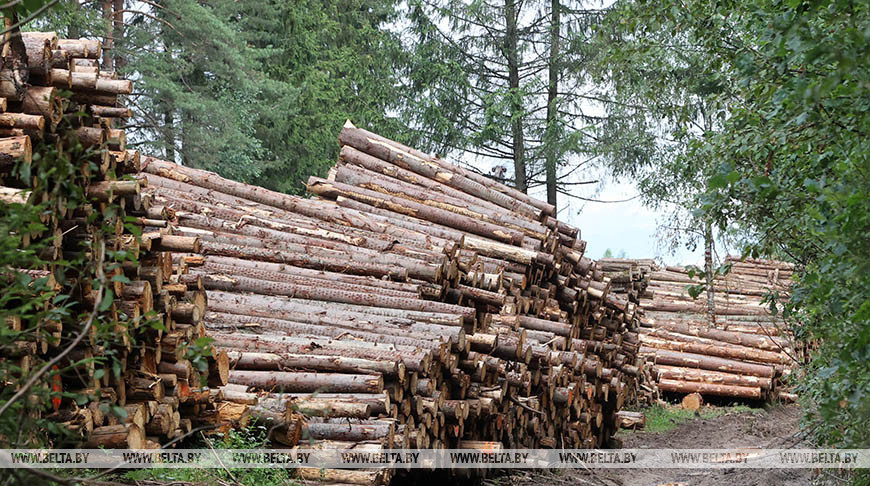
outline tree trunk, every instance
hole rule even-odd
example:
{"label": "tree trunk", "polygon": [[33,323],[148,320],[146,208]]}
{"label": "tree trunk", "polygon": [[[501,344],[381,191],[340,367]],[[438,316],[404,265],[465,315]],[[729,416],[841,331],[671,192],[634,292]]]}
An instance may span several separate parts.
{"label": "tree trunk", "polygon": [[517,0],[505,0],[505,12],[506,30],[504,47],[509,74],[510,119],[515,179],[515,186],[518,191],[527,193],[526,166],[525,161],[523,124],[524,116],[522,95],[520,90],[519,71],[518,32],[517,25],[518,21]]}
{"label": "tree trunk", "polygon": [[171,110],[168,109],[163,112],[163,126],[162,130],[164,134],[164,156],[167,160],[174,161],[176,160],[175,144],[175,136],[172,127],[174,127],[174,118]]}
{"label": "tree trunk", "polygon": [[114,17],[113,0],[102,0],[102,15],[104,22],[104,30],[105,34],[103,44],[103,50],[102,69],[108,71],[114,71],[113,56],[113,21]]}
{"label": "tree trunk", "polygon": [[[74,20],[68,24],[67,35],[69,39],[77,39],[81,37],[81,32],[77,24],[77,20]],[[66,4],[66,8],[69,9],[72,18],[77,18],[81,11],[80,0],[74,0]]]}
{"label": "tree trunk", "polygon": [[548,64],[548,74],[547,119],[545,141],[545,164],[547,196],[548,203],[557,207],[557,189],[556,182],[557,178],[558,146],[558,141],[556,136],[558,119],[557,98],[558,94],[559,58],[561,29],[560,20],[561,6],[559,0],[551,0],[550,50]]}
{"label": "tree trunk", "polygon": [[705,224],[704,236],[705,240],[705,265],[706,283],[707,305],[707,311],[710,324],[715,327],[716,321],[716,314],[714,296],[713,269],[712,253],[713,249],[712,222],[708,221]]}
{"label": "tree trunk", "polygon": [[114,10],[113,19],[113,51],[114,67],[116,71],[122,70],[126,62],[120,52],[119,46],[123,42],[124,32],[124,17],[123,13],[125,0],[113,0],[113,6]]}

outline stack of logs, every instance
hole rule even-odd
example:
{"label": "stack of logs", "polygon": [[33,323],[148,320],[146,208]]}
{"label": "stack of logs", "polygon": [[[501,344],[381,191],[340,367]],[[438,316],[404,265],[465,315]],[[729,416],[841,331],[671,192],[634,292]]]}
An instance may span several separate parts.
{"label": "stack of logs", "polygon": [[[216,387],[226,384],[228,369],[227,353],[216,353],[196,365],[187,359],[197,340],[205,335],[206,295],[199,277],[187,274],[185,263],[172,256],[200,251],[198,238],[174,234],[170,224],[171,210],[154,205],[142,190],[148,181],[131,177],[140,170],[140,153],[126,149],[125,131],[114,127],[131,112],[119,104],[119,95],[131,93],[132,84],[99,67],[101,44],[95,40],[59,40],[54,33],[12,32],[5,38],[0,81],[0,198],[6,204],[34,204],[52,201],[54,205],[42,214],[45,231],[20,235],[25,246],[44,238],[53,239],[42,255],[49,263],[43,268],[22,270],[34,277],[45,277],[60,293],[67,294],[77,303],[71,315],[86,315],[99,305],[101,318],[115,326],[98,337],[95,324],[86,338],[59,363],[64,372],[51,380],[55,398],[43,417],[62,423],[81,438],[85,447],[154,448],[199,426],[229,423],[219,406],[215,405],[206,383]],[[14,361],[24,375],[63,351],[83,328],[85,322],[44,322],[38,329],[22,327],[20,316],[4,318],[5,332],[20,333],[19,347],[0,350],[0,359]],[[48,157],[33,158],[33,146],[55,150],[60,157],[77,153],[79,144],[88,149],[70,180],[39,181],[35,176]],[[56,262],[84,256],[106,270],[104,293],[111,291],[111,301],[99,299],[100,291]],[[68,196],[71,185],[82,188],[87,201],[76,205]],[[17,386],[20,382],[7,375],[2,386]],[[130,230],[131,221],[143,231],[137,238]],[[116,258],[122,249],[133,261]],[[31,170],[14,170],[28,164]],[[23,179],[20,175],[29,173],[35,177]]]}
{"label": "stack of logs", "polygon": [[[643,313],[640,329],[643,355],[654,365],[650,369],[660,392],[690,393],[747,399],[773,399],[794,400],[794,395],[784,390],[782,381],[789,373],[798,356],[792,338],[782,317],[772,315],[768,304],[761,302],[769,292],[778,292],[780,300],[788,298],[793,266],[785,262],[728,257],[726,261],[732,268],[725,276],[715,276],[713,284],[714,303],[711,323],[706,291],[694,300],[689,294],[687,287],[704,283],[696,274],[692,279],[686,268],[649,266],[649,260],[622,260],[622,264],[650,272],[642,280],[646,282],[639,295]],[[612,261],[611,266],[620,264]]]}
{"label": "stack of logs", "polygon": [[[639,330],[644,310],[641,306],[641,298],[647,295],[647,288],[650,282],[650,274],[656,267],[655,261],[651,259],[602,258],[597,261],[598,266],[611,283],[611,293],[618,296],[638,306],[638,311],[635,315],[635,321]],[[658,389],[655,384],[655,378],[652,366],[646,366],[640,371],[643,375],[638,382],[637,399],[639,405],[649,405],[655,403],[659,396]],[[626,412],[620,419],[624,419],[622,425],[634,427],[637,425],[637,419],[631,420]]]}
{"label": "stack of logs", "polygon": [[[605,445],[619,425],[619,409],[635,397],[639,377],[643,377],[635,303],[610,292],[610,281],[584,253],[578,230],[555,219],[553,207],[479,175],[348,124],[340,131],[341,160],[326,179],[311,177],[307,188],[318,197],[309,200],[223,179],[215,174],[152,158],[142,159],[152,201],[173,211],[177,234],[200,238],[202,255],[176,255],[207,288],[209,307],[204,319],[208,335],[231,358],[230,384],[213,393],[217,398],[248,407],[247,413],[269,424],[272,438],[281,444],[331,448],[478,447],[481,441],[497,441],[508,447],[595,447]],[[386,471],[304,471],[300,474],[364,484],[385,480]]]}

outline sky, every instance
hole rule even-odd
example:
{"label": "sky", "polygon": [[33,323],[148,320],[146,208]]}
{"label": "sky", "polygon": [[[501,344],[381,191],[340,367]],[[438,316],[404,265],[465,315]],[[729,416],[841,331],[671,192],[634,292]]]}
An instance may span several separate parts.
{"label": "sky", "polygon": [[[683,249],[672,255],[658,243],[657,224],[666,214],[660,211],[654,211],[644,206],[638,198],[623,202],[607,203],[575,200],[560,194],[558,199],[559,219],[579,228],[582,239],[587,242],[586,255],[594,259],[601,258],[609,248],[615,257],[624,251],[627,258],[654,258],[660,262],[677,265],[684,264],[702,264],[703,259],[702,247],[693,252]],[[634,184],[628,181],[622,182],[605,181],[600,183],[599,192],[594,196],[587,190],[582,196],[603,201],[614,201],[632,198],[638,195],[638,191]],[[543,188],[537,188],[529,193],[540,199],[546,200],[546,195]]]}
{"label": "sky", "polygon": [[[703,248],[701,244],[693,252],[681,247],[674,255],[670,253],[664,245],[660,245],[657,233],[658,222],[668,215],[662,210],[653,210],[644,206],[639,198],[637,186],[630,181],[614,181],[605,167],[594,170],[600,174],[590,176],[589,172],[579,173],[569,179],[574,182],[584,179],[598,179],[598,184],[586,186],[571,186],[570,192],[583,197],[603,201],[631,200],[623,202],[605,202],[582,201],[559,194],[557,201],[559,219],[580,229],[580,237],[587,242],[585,255],[594,259],[602,258],[609,248],[615,257],[624,251],[626,258],[654,258],[660,263],[672,265],[703,265]],[[491,161],[468,154],[460,154],[450,162],[460,162],[471,166],[481,172],[488,173],[495,164]],[[541,186],[529,189],[529,195],[541,200],[546,200],[546,188]]]}
{"label": "sky", "polygon": [[[670,264],[697,264],[703,261],[703,253],[700,248],[693,252],[682,249],[675,255],[671,255],[658,243],[657,230],[657,222],[666,214],[648,209],[637,199],[624,202],[611,203],[568,201],[563,195],[561,203],[569,205],[560,211],[560,217],[581,230],[581,238],[587,242],[587,255],[593,258],[601,258],[607,249],[611,250],[615,257],[623,251],[628,258],[654,258],[659,261]],[[623,200],[635,196],[638,192],[633,183],[607,183],[596,198],[602,200]]]}

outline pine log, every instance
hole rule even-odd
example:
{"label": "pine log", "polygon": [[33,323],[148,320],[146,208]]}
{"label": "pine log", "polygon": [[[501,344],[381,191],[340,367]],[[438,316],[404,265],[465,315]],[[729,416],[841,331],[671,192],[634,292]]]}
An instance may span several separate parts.
{"label": "pine log", "polygon": [[773,380],[769,378],[747,375],[679,367],[662,365],[657,365],[655,368],[657,379],[668,379],[680,381],[691,381],[715,384],[732,385],[750,387],[759,387],[765,390],[770,390],[773,385]]}
{"label": "pine log", "polygon": [[347,291],[340,289],[302,285],[249,278],[245,277],[202,274],[203,282],[207,289],[215,289],[227,291],[243,291],[275,296],[281,295],[313,300],[399,309],[423,312],[450,313],[463,315],[467,320],[474,320],[474,310],[464,307],[437,302],[420,300],[416,298],[400,297],[389,295]]}
{"label": "pine log", "polygon": [[396,265],[374,264],[363,262],[355,262],[334,258],[311,256],[306,254],[252,247],[206,242],[202,245],[202,253],[206,255],[213,255],[243,259],[259,260],[276,263],[283,263],[313,269],[334,272],[345,272],[358,275],[381,277],[388,277],[394,280],[406,281],[408,277],[408,270]]}
{"label": "pine log", "polygon": [[657,339],[654,334],[645,334],[643,338],[643,344],[649,347],[718,357],[763,363],[786,364],[792,360],[785,355],[743,346],[731,345],[720,343],[689,342],[673,341],[665,339]]}
{"label": "pine log", "polygon": [[282,353],[278,354],[229,351],[228,355],[233,369],[244,370],[277,371],[295,368],[322,371],[328,371],[357,374],[376,373],[382,373],[387,376],[394,377],[403,383],[405,376],[405,367],[402,362],[390,361],[379,361],[339,356],[322,356]]}
{"label": "pine log", "polygon": [[30,137],[26,135],[6,138],[0,138],[0,172],[9,173],[19,159],[26,164],[30,164],[32,160],[32,149]]}
{"label": "pine log", "polygon": [[654,354],[654,363],[667,365],[743,374],[768,378],[772,378],[775,374],[775,367],[734,360],[708,356],[642,347],[641,353]]}
{"label": "pine log", "polygon": [[330,199],[335,199],[340,196],[356,200],[377,207],[385,207],[397,213],[444,225],[459,230],[513,244],[520,244],[524,237],[522,233],[444,210],[432,207],[409,200],[364,189],[315,177],[310,177],[307,184],[307,189],[311,192]]}
{"label": "pine log", "polygon": [[141,428],[134,424],[120,424],[101,427],[96,427],[89,435],[85,444],[85,448],[100,448],[104,447],[109,448],[142,449],[145,447],[145,435]]}
{"label": "pine log", "polygon": [[494,185],[489,181],[481,181],[455,170],[447,170],[430,156],[410,150],[404,150],[380,137],[370,132],[354,127],[348,121],[343,128],[339,136],[340,143],[351,146],[361,151],[402,168],[409,170],[450,186],[469,194],[474,194],[486,200],[505,208],[522,213],[535,219],[540,219],[541,212],[530,204],[521,202],[511,194],[505,194],[498,190],[493,190]]}
{"label": "pine log", "polygon": [[703,328],[680,323],[675,323],[664,321],[657,321],[652,323],[652,327],[686,335],[700,337],[737,345],[747,346],[768,351],[780,351],[782,348],[779,340],[775,340],[768,337],[735,332],[725,331],[709,328]]}
{"label": "pine log", "polygon": [[715,384],[700,382],[682,381],[667,379],[663,379],[658,382],[659,389],[663,391],[681,393],[699,393],[703,395],[711,395],[741,398],[759,399],[762,398],[761,388],[730,385]]}
{"label": "pine log", "polygon": [[364,375],[329,373],[284,372],[231,370],[229,376],[229,382],[257,387],[265,390],[280,389],[290,392],[316,392],[379,393],[383,390],[383,378],[379,375]]}
{"label": "pine log", "polygon": [[291,279],[296,279],[308,281],[320,281],[324,285],[333,285],[337,283],[349,284],[354,286],[375,288],[407,293],[419,294],[421,286],[411,283],[390,281],[367,276],[324,271],[276,263],[246,260],[235,258],[215,256],[210,256],[206,260],[202,268],[207,270],[212,269],[226,272],[231,268],[233,274],[254,278],[276,277],[280,275]]}
{"label": "pine log", "polygon": [[445,195],[437,195],[417,186],[390,178],[360,167],[348,166],[338,166],[335,170],[335,181],[341,183],[372,191],[415,201],[421,204],[448,211],[509,228],[523,233],[532,238],[544,239],[547,235],[548,230],[541,224],[510,213],[499,208],[493,209],[475,202],[471,202]]}
{"label": "pine log", "polygon": [[456,325],[457,318],[473,322],[474,315],[469,316],[468,308],[458,307],[464,310],[460,313],[450,313],[406,310],[387,307],[382,307],[337,303],[331,303],[327,308],[317,301],[254,295],[246,295],[217,291],[209,291],[209,307],[217,312],[234,313],[253,316],[270,317],[299,321],[298,313],[306,313],[313,312],[325,316],[334,316],[339,317],[357,314],[356,319],[369,314],[374,316],[393,317],[401,319],[411,319],[422,322],[428,322],[446,325]]}

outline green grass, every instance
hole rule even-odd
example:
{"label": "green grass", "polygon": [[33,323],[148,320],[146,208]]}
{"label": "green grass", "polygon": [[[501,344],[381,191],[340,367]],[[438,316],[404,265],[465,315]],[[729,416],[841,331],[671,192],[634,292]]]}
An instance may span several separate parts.
{"label": "green grass", "polygon": [[[177,481],[199,483],[204,485],[213,484],[218,482],[237,483],[246,486],[285,486],[295,484],[293,469],[271,469],[261,468],[259,469],[147,469],[130,470],[123,475],[124,479],[136,481],[148,480],[155,481]],[[231,430],[222,436],[209,438],[211,445],[216,449],[254,449],[268,447],[267,433],[265,428],[253,426],[242,430]],[[201,439],[186,447],[209,449],[204,440]]]}
{"label": "green grass", "polygon": [[[169,469],[151,468],[149,469],[138,469],[120,470],[100,479],[107,481],[117,481],[124,484],[132,484],[136,481],[151,481],[187,483],[199,486],[206,486],[216,484],[240,484],[244,486],[291,486],[297,483],[292,469],[229,469]],[[242,430],[232,430],[226,434],[208,437],[214,449],[247,449],[268,448],[267,433],[264,427],[252,426]],[[97,474],[98,470],[72,469],[49,471],[63,478],[87,478]],[[196,435],[179,446],[185,448],[197,448],[209,452],[208,446],[202,436]]]}
{"label": "green grass", "polygon": [[763,413],[763,410],[742,405],[736,405],[724,407],[714,406],[703,406],[697,413],[690,410],[684,409],[678,405],[666,405],[656,404],[641,411],[645,413],[646,418],[645,431],[650,432],[665,432],[674,429],[678,425],[696,419],[710,419],[730,413]]}

